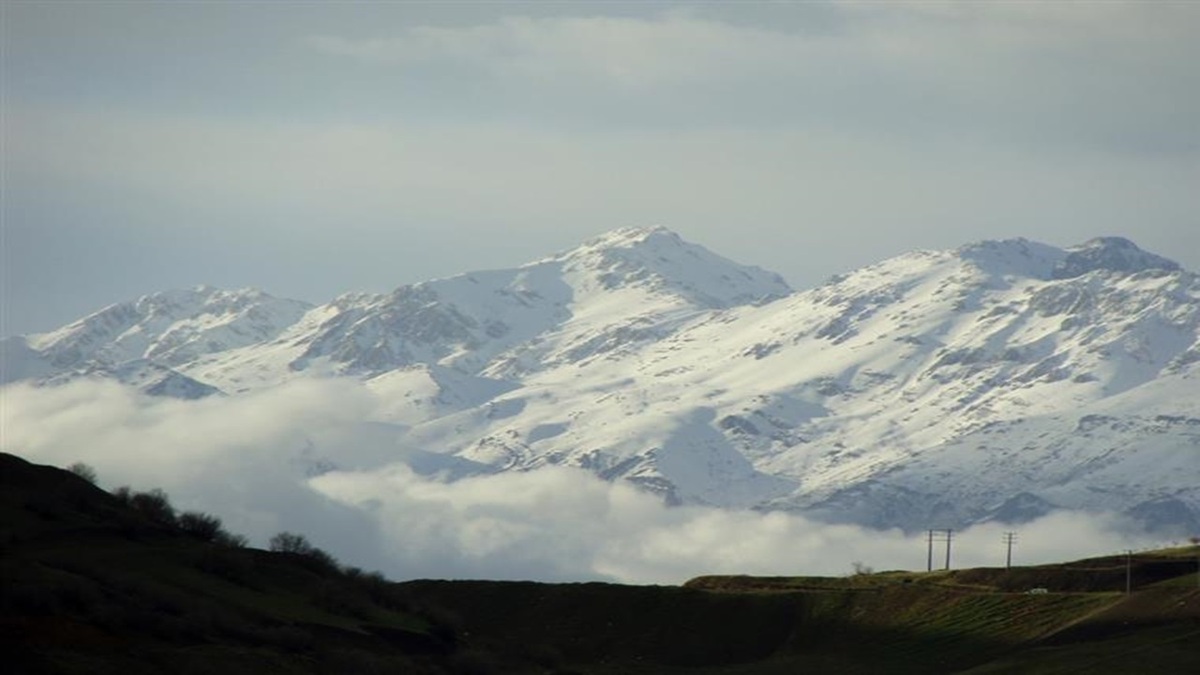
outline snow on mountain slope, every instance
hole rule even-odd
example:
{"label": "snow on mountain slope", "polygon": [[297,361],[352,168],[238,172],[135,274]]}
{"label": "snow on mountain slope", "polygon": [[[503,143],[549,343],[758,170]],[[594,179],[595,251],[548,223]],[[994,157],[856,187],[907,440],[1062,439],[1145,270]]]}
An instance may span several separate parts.
{"label": "snow on mountain slope", "polygon": [[84,367],[42,378],[41,383],[47,385],[63,384],[83,378],[98,380],[111,379],[135,388],[151,396],[162,396],[180,399],[194,399],[223,394],[219,389],[188,377],[176,371],[146,359],[134,359],[114,365],[105,364],[94,360],[88,361]]}
{"label": "snow on mountain slope", "polygon": [[[59,383],[74,376],[109,376],[156,394],[190,397],[211,393],[203,383],[193,381],[175,370],[202,356],[269,340],[297,320],[309,307],[300,301],[278,299],[253,289],[226,291],[203,286],[194,289],[156,293],[131,302],[112,305],[56,331],[24,338],[25,348],[16,360],[22,366],[14,366],[3,382],[46,376]],[[8,362],[11,348],[6,348],[4,358]]]}
{"label": "snow on mountain slope", "polygon": [[[478,272],[398,288],[388,295],[350,294],[315,310],[265,348],[253,347],[195,363],[183,372],[229,391],[278,383],[302,371],[345,374],[368,378],[420,364],[436,365],[492,380],[512,380],[557,363],[571,363],[612,354],[667,335],[685,319],[703,311],[784,296],[792,291],[777,275],[736,264],[689,243],[663,228],[624,228],[591,240],[578,248],[515,269]],[[247,372],[260,373],[256,382],[246,383]]]}
{"label": "snow on mountain slope", "polygon": [[[409,439],[423,445],[455,448],[460,455],[503,468],[526,468],[548,463],[575,465],[638,482],[680,501],[814,510],[831,519],[850,519],[882,526],[926,527],[932,517],[953,525],[986,517],[1017,493],[1041,494],[1048,508],[1134,507],[1174,489],[1192,509],[1200,506],[1200,494],[1187,488],[1200,478],[1200,459],[1190,427],[1125,437],[1112,432],[1107,445],[1077,440],[1077,420],[1111,405],[1121,417],[1200,416],[1200,411],[1179,410],[1178,398],[1194,388],[1191,369],[1198,353],[1200,285],[1195,276],[1149,255],[1116,271],[1104,265],[1061,279],[1068,252],[1020,240],[977,244],[952,252],[903,255],[783,300],[700,315],[674,334],[641,346],[617,362],[576,362],[535,374],[488,406],[415,427]],[[1139,448],[1121,453],[1120,483],[1143,462],[1172,462],[1153,491],[1153,480],[1106,501],[1055,486],[1080,465],[1093,465],[1119,445],[1136,442]],[[946,469],[981,429],[1001,422],[1036,428],[1008,456],[953,474]],[[1162,397],[1117,397],[1161,381]],[[1072,452],[1052,447],[1047,438],[1077,448]]]}
{"label": "snow on mountain slope", "polygon": [[205,356],[267,341],[300,318],[309,306],[299,301],[279,299],[253,289],[228,291],[202,286],[194,289],[156,293],[131,302],[112,305],[55,331],[37,335],[5,339],[0,383],[31,379],[54,385],[82,377],[115,379],[150,394],[182,398],[197,398],[221,392],[217,387],[190,377],[179,370]]}
{"label": "snow on mountain slope", "polygon": [[54,332],[37,336],[29,343],[58,368],[71,367],[90,360],[113,364],[144,357],[167,366],[176,366],[193,360],[200,355],[257,343],[273,338],[281,329],[293,324],[308,307],[304,302],[274,298],[254,289],[227,291],[202,286],[189,290],[163,292],[145,296],[133,302],[113,305]]}
{"label": "snow on mountain slope", "polygon": [[1072,278],[1097,270],[1131,273],[1149,269],[1172,271],[1180,269],[1178,264],[1168,259],[1141,250],[1131,241],[1118,237],[1100,237],[1067,249],[1067,254],[1055,267],[1052,278],[1059,279]]}
{"label": "snow on mountain slope", "polygon": [[381,416],[391,422],[413,425],[442,417],[453,412],[482,405],[515,387],[513,383],[465,374],[444,366],[422,364],[390,371],[366,380],[366,385],[377,394],[382,404]]}
{"label": "snow on mountain slope", "polygon": [[801,511],[830,520],[912,529],[955,527],[988,519],[1021,520],[1058,508],[1122,510],[1154,526],[1200,527],[1200,370],[1200,282],[1196,275],[1121,238],[1105,236],[1065,250],[1024,240],[975,243],[953,251],[908,253],[836,278],[817,289],[792,293],[776,275],[731,263],[660,228],[627,228],[516,269],[474,273],[402,287],[389,294],[351,294],[314,308],[246,291],[231,294],[203,289],[115,306],[51,334],[4,341],[5,377],[54,379],[84,373],[150,386],[151,374],[172,375],[177,396],[201,391],[187,382],[233,394],[301,378],[343,374],[361,379],[380,401],[377,414],[398,460],[457,475],[567,464],[640,485],[674,502]]}

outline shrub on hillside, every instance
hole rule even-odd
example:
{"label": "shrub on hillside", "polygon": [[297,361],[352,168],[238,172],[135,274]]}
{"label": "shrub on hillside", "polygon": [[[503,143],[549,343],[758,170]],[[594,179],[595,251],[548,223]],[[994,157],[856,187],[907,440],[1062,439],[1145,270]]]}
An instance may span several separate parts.
{"label": "shrub on hillside", "polygon": [[312,545],[304,535],[284,531],[272,536],[269,542],[270,551],[300,555],[310,568],[319,573],[335,573],[340,571],[339,566],[335,558],[323,550]]}
{"label": "shrub on hillside", "polygon": [[269,539],[269,550],[275,552],[292,553],[302,555],[308,555],[314,548],[304,535],[284,531],[276,534]]}
{"label": "shrub on hillside", "polygon": [[249,543],[248,539],[245,535],[231,533],[221,529],[217,534],[213,541],[219,545],[231,548],[245,548]]}
{"label": "shrub on hillside", "polygon": [[323,574],[336,573],[340,573],[340,567],[336,559],[330,554],[319,548],[314,547],[303,557],[312,571],[313,570]]}
{"label": "shrub on hillside", "polygon": [[[139,512],[156,522],[167,525],[175,525],[188,534],[201,540],[232,548],[244,548],[250,543],[244,535],[231,533],[223,529],[221,520],[215,516],[201,512],[189,511],[177,515],[165,491],[156,488],[147,492],[138,492],[127,486],[121,486],[111,491],[112,496],[121,504]],[[129,535],[136,535],[140,528],[130,527]]]}
{"label": "shrub on hillside", "polygon": [[187,511],[178,516],[178,525],[183,531],[203,541],[215,541],[222,531],[220,518],[204,513]]}
{"label": "shrub on hillside", "polygon": [[94,485],[96,484],[98,479],[97,474],[94,468],[87,464],[82,462],[75,462],[68,466],[67,470]]}
{"label": "shrub on hillside", "polygon": [[136,492],[131,495],[129,503],[131,507],[140,512],[152,520],[163,524],[172,525],[176,524],[176,516],[174,507],[170,503],[167,494],[158,488],[145,492]]}

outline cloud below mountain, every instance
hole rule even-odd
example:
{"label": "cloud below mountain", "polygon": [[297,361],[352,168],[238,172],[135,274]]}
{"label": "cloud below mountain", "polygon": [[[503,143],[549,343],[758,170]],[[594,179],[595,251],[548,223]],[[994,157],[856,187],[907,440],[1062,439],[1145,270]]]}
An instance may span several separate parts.
{"label": "cloud below mountain", "polygon": [[[922,569],[926,548],[921,538],[845,525],[822,524],[794,515],[696,507],[671,507],[628,484],[605,482],[579,470],[560,468],[474,477],[448,483],[418,474],[403,464],[390,464],[388,435],[369,422],[379,403],[362,384],[340,379],[302,381],[246,396],[186,401],[145,397],[116,384],[81,381],[45,389],[13,384],[0,390],[0,449],[35,461],[63,466],[81,460],[97,468],[103,486],[163,487],[180,509],[201,510],[220,516],[230,530],[246,534],[259,546],[280,529],[301,532],[346,563],[379,569],[396,579],[423,577],[576,580],[605,579],[636,583],[676,583],[702,573],[833,574],[849,573],[855,561],[879,569]],[[1109,516],[1059,513],[1022,526],[1015,560],[1024,564],[1161,544],[1120,534],[1120,521]],[[978,525],[955,536],[954,566],[995,565],[1002,561],[1001,524]]]}

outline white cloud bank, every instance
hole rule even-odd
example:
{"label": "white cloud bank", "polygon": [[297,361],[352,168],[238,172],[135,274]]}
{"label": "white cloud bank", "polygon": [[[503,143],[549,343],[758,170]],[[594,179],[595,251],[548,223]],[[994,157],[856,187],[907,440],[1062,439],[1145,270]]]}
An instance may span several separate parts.
{"label": "white cloud bank", "polygon": [[[247,534],[257,546],[278,530],[299,531],[346,563],[380,570],[394,579],[426,577],[561,580],[605,579],[633,583],[677,583],[707,573],[794,574],[844,574],[858,561],[878,569],[923,569],[926,551],[923,539],[898,532],[817,523],[798,516],[692,507],[672,508],[626,484],[604,482],[584,472],[561,468],[469,478],[449,483],[418,475],[402,464],[390,463],[397,431],[369,423],[379,402],[360,383],[341,380],[305,381],[251,395],[188,402],[147,397],[110,383],[80,382],[48,389],[13,384],[0,390],[0,450],[59,467],[80,460],[97,468],[103,486],[164,487],[178,508],[202,510],[220,516],[231,531]],[[1061,513],[1021,526],[1015,557],[1019,563],[1052,561],[1154,544],[1118,533],[1119,522],[1109,516]],[[954,566],[1000,565],[1002,525],[985,525],[955,534]],[[312,477],[312,468],[324,459],[340,468]]]}

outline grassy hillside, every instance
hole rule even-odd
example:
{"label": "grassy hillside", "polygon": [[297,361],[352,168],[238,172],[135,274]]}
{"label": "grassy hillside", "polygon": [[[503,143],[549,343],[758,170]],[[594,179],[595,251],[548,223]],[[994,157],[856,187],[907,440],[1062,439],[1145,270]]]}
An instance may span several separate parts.
{"label": "grassy hillside", "polygon": [[1133,593],[1126,596],[1124,556],[1007,570],[987,568],[928,573],[891,572],[843,577],[701,577],[679,587],[472,581],[416,581],[398,584],[338,565],[324,554],[268,552],[241,547],[235,537],[217,536],[185,518],[166,517],[146,504],[106,493],[74,474],[0,454],[0,646],[17,673],[449,673],[561,673],[1091,673],[1200,672],[1200,592],[1196,575],[1197,547],[1138,554],[1131,562]]}
{"label": "grassy hillside", "polygon": [[[1094,673],[1200,672],[1200,589],[1197,585],[1197,548],[1134,555],[1131,568],[1134,593],[1125,595],[1125,558],[1102,558],[1058,565],[1005,569],[980,569],[927,573],[883,573],[842,579],[709,577],[693,580],[688,586],[718,592],[799,595],[798,603],[810,608],[807,616],[828,632],[814,644],[784,644],[776,654],[777,661],[800,667],[817,658],[843,672]],[[1047,588],[1046,594],[1027,594],[1033,588]]]}
{"label": "grassy hillside", "polygon": [[[626,587],[597,584],[560,585],[484,582],[411,582],[402,586],[422,602],[439,605],[458,627],[493,652],[580,673],[764,673],[837,672],[841,673],[1066,672],[1110,673],[1193,672],[1200,664],[1200,591],[1190,588],[1146,588],[1129,596],[1111,592],[1078,592],[1031,595],[969,587],[948,581],[919,580],[907,583],[884,574],[865,579],[805,579],[798,589],[783,583],[763,584],[753,579],[704,579],[684,587]],[[1090,664],[1082,670],[1054,670],[1084,663]]]}

